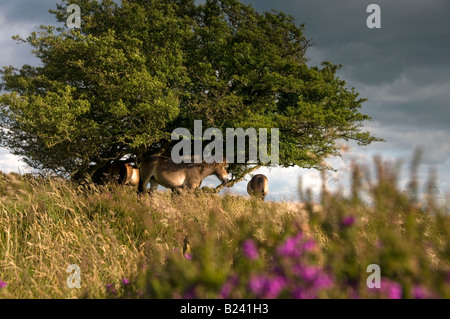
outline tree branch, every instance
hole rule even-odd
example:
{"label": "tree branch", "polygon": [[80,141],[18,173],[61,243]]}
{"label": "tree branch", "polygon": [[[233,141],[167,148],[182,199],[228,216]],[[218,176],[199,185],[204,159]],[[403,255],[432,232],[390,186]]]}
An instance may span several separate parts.
{"label": "tree branch", "polygon": [[231,181],[225,185],[223,184],[220,185],[213,190],[215,192],[213,193],[218,193],[225,187],[229,188],[233,186],[237,183],[241,182],[247,175],[254,171],[255,171],[261,167],[263,166],[260,164],[257,165],[244,171],[239,177],[235,178]]}

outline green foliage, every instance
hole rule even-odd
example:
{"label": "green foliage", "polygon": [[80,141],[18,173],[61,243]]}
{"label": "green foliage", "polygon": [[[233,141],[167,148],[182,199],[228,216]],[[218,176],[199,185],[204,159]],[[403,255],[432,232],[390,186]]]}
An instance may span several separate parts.
{"label": "green foliage", "polygon": [[[18,39],[31,45],[34,49],[34,53],[43,63],[38,67],[24,66],[19,72],[10,66],[3,69],[3,89],[13,92],[4,94],[1,98],[0,116],[2,128],[6,130],[1,142],[15,153],[24,157],[26,162],[33,167],[49,169],[59,172],[82,175],[86,173],[91,163],[102,165],[107,161],[124,156],[139,146],[158,141],[169,136],[165,127],[167,123],[176,118],[179,112],[177,91],[175,83],[182,81],[183,74],[182,57],[179,38],[183,38],[187,28],[181,25],[181,18],[175,16],[169,5],[162,4],[155,6],[149,3],[147,7],[125,2],[120,8],[111,1],[105,1],[100,4],[90,1],[79,1],[83,11],[83,28],[79,30],[42,26],[38,35],[35,31],[26,39]],[[173,39],[156,37],[155,30],[164,30],[173,35]],[[65,6],[59,6],[55,14],[61,23],[64,18]],[[103,28],[98,27],[102,20],[105,24]]]}
{"label": "green foliage", "polygon": [[[341,154],[336,140],[354,140],[363,145],[379,140],[361,129],[362,122],[371,119],[358,111],[364,101],[335,74],[339,67],[326,62],[320,67],[307,67],[305,53],[311,42],[303,36],[304,25],[298,26],[291,16],[276,11],[260,13],[236,0],[210,0],[198,5],[193,0],[185,1],[154,0],[148,1],[133,0],[123,1],[119,5],[110,0],[80,0],[69,2],[79,4],[82,10],[82,29],[66,29],[66,1],[51,11],[62,26],[41,26],[26,39],[14,38],[30,45],[42,64],[36,67],[25,65],[19,70],[11,66],[3,68],[1,88],[7,92],[0,97],[0,145],[21,156],[30,166],[79,177],[90,175],[110,161],[130,154],[138,158],[144,154],[168,151],[171,147],[170,134],[177,127],[193,128],[193,120],[203,120],[204,127],[216,127],[224,131],[228,127],[280,128],[280,164],[286,166],[319,167],[323,157]],[[246,172],[238,167],[232,167],[237,180]]]}

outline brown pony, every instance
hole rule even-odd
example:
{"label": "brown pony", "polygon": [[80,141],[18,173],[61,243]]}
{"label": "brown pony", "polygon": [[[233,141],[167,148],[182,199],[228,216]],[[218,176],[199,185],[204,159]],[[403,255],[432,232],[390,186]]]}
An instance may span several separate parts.
{"label": "brown pony", "polygon": [[154,155],[142,161],[140,165],[140,171],[139,192],[144,194],[147,190],[147,186],[150,181],[151,186],[150,190],[151,192],[157,189],[158,185],[168,188],[179,193],[185,190],[194,190],[200,187],[203,179],[211,175],[216,175],[222,182],[222,184],[226,184],[228,180],[228,174],[226,168],[227,162],[210,164],[206,163],[182,163],[178,164],[174,163],[170,157]]}
{"label": "brown pony", "polygon": [[268,180],[266,176],[262,174],[257,174],[252,177],[247,186],[247,191],[251,196],[255,196],[261,198],[263,201],[269,190]]}
{"label": "brown pony", "polygon": [[111,164],[109,171],[109,176],[110,180],[116,183],[123,185],[130,185],[136,187],[139,183],[139,169],[132,166],[132,164],[121,161],[116,161]]}

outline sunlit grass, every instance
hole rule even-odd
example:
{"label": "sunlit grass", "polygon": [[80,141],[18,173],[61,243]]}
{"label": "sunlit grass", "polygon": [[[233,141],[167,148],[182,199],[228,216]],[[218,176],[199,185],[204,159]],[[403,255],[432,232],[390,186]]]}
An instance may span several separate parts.
{"label": "sunlit grass", "polygon": [[[244,196],[229,195],[221,196],[203,193],[173,196],[168,192],[159,192],[152,196],[139,197],[133,188],[81,186],[59,179],[0,174],[0,297],[5,298],[416,298],[424,297],[450,298],[450,219],[447,206],[440,204],[434,195],[432,182],[427,186],[431,193],[418,202],[413,192],[399,191],[394,167],[383,165],[379,159],[376,163],[377,179],[369,181],[359,167],[354,167],[351,195],[346,197],[339,193],[324,192],[319,203],[312,202],[310,192],[301,190],[302,203],[282,202],[264,202]],[[68,289],[67,284],[67,265],[78,264],[81,270],[81,289]],[[367,266],[378,264],[381,270],[381,289],[368,289],[366,282],[368,277]]]}

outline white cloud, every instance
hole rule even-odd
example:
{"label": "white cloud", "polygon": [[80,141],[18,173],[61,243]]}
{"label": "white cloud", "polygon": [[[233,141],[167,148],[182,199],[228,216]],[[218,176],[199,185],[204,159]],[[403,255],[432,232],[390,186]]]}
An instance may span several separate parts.
{"label": "white cloud", "polygon": [[6,173],[11,172],[19,172],[23,173],[28,172],[31,170],[25,163],[21,161],[19,157],[16,156],[9,153],[7,149],[0,148],[0,170]]}
{"label": "white cloud", "polygon": [[450,133],[447,129],[406,126],[402,126],[382,125],[378,122],[370,122],[365,128],[377,136],[384,137],[388,140],[384,143],[378,143],[374,144],[373,149],[382,153],[386,153],[400,157],[406,156],[407,158],[411,157],[415,149],[419,148],[423,149],[423,157],[422,159],[424,164],[438,165],[442,165],[450,159]]}

